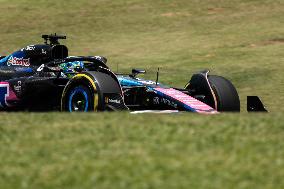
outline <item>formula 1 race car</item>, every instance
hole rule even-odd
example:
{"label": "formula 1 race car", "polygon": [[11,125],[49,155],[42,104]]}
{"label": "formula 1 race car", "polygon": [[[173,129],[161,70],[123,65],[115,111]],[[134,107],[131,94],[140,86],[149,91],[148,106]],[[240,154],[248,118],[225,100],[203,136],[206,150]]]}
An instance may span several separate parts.
{"label": "formula 1 race car", "polygon": [[[185,88],[181,89],[162,85],[158,81],[158,72],[156,81],[151,81],[138,78],[137,75],[146,72],[143,70],[133,69],[131,74],[123,74],[113,73],[106,64],[107,58],[100,56],[69,56],[67,47],[59,43],[58,39],[66,39],[66,36],[54,35],[41,35],[45,41],[44,44],[30,45],[15,52],[7,56],[0,57],[0,110],[5,111],[19,111],[23,110],[34,111],[94,111],[119,110],[143,111],[147,110],[156,111],[166,110],[170,112],[183,111],[195,112],[208,114],[226,111],[240,111],[240,103],[238,94],[232,83],[228,80],[220,76],[208,75],[209,71],[204,71],[193,75]],[[250,97],[248,108],[249,111],[266,111],[258,97]]]}

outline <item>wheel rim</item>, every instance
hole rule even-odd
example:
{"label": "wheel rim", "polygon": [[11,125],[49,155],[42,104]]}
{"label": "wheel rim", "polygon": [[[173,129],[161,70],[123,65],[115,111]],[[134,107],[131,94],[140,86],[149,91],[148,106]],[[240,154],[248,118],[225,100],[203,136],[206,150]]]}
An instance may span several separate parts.
{"label": "wheel rim", "polygon": [[88,102],[88,95],[85,89],[81,87],[76,87],[71,91],[68,106],[68,108],[70,112],[87,112],[88,110],[89,103]]}

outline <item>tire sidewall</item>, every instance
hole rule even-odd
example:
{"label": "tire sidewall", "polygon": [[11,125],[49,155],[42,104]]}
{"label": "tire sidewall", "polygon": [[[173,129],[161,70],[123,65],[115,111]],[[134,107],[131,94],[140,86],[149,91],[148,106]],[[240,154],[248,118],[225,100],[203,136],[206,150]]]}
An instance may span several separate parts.
{"label": "tire sidewall", "polygon": [[217,110],[220,111],[239,112],[240,110],[240,102],[237,90],[236,89],[232,83],[230,81],[223,77],[214,75],[211,75],[207,77],[209,81],[213,91],[217,99]]}

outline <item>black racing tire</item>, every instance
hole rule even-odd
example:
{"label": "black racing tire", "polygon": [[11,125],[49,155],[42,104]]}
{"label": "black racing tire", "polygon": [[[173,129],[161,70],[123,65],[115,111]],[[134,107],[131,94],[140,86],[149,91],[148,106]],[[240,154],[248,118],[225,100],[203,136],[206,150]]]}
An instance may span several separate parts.
{"label": "black racing tire", "polygon": [[236,89],[232,83],[230,81],[223,77],[214,75],[209,75],[208,78],[209,82],[214,93],[216,98],[217,104],[217,111],[224,112],[240,112],[240,102],[237,90]]}
{"label": "black racing tire", "polygon": [[85,112],[94,111],[94,96],[90,87],[86,85],[80,84],[78,85],[72,85],[69,87],[68,88],[63,98],[62,103],[63,101],[62,107],[62,111],[73,112]]}

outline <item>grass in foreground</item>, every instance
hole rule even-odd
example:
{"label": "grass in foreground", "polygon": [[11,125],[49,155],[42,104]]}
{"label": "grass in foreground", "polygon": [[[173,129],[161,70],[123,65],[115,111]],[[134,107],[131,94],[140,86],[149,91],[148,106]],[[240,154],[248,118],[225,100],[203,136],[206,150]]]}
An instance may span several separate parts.
{"label": "grass in foreground", "polygon": [[60,114],[56,113],[46,114],[0,114],[0,143],[1,147],[0,156],[0,188],[155,188],[283,188],[284,184],[283,179],[284,174],[283,165],[284,161],[283,140],[284,128],[282,114],[251,114],[247,115],[229,114],[210,116],[202,116],[194,114],[168,115],[132,115],[125,113],[77,114]]}

